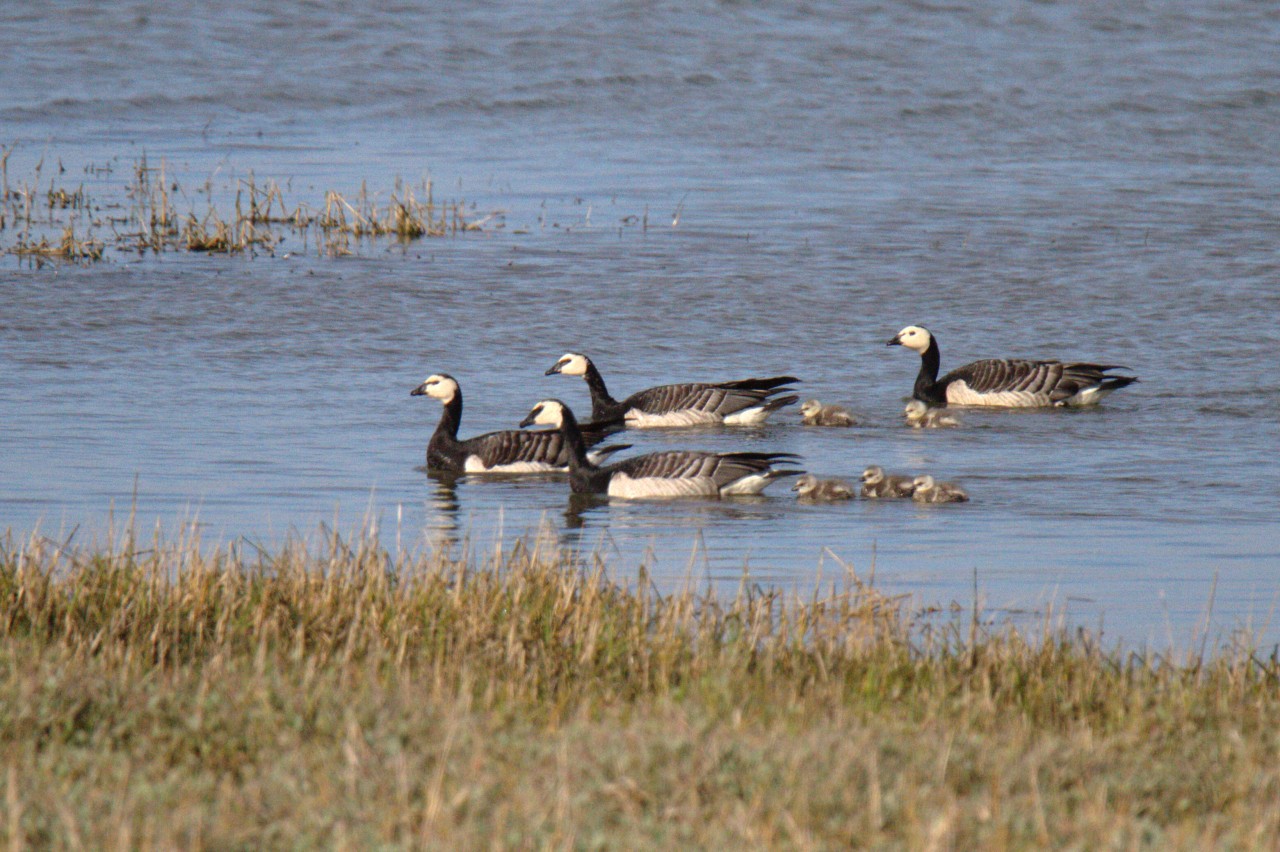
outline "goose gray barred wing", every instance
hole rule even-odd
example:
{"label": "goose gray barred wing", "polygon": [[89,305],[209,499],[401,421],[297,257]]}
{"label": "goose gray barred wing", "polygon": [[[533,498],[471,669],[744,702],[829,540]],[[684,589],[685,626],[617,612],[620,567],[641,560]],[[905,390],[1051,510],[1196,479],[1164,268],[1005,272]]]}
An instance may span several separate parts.
{"label": "goose gray barred wing", "polygon": [[707,475],[708,468],[715,459],[716,454],[707,452],[674,450],[654,452],[626,459],[610,466],[611,470],[624,474],[633,479],[659,478],[664,479],[690,479]]}
{"label": "goose gray barred wing", "polygon": [[[720,453],[710,474],[719,488],[723,488],[733,482],[747,476],[765,474],[771,471],[775,462],[792,460],[796,458],[793,454],[779,453],[743,453]],[[800,471],[775,471],[775,475],[781,475],[785,473],[800,473]]]}
{"label": "goose gray barred wing", "polygon": [[776,462],[783,462],[795,459],[795,454],[742,452],[720,453],[713,452],[676,450],[655,452],[627,459],[610,466],[611,470],[625,474],[633,479],[648,478],[677,479],[709,478],[721,487],[743,476],[765,472]]}
{"label": "goose gray barred wing", "polygon": [[1056,360],[986,359],[973,362],[948,373],[938,384],[946,385],[962,380],[971,391],[978,393],[995,393],[1008,392],[1043,396],[1054,402],[1065,400],[1089,388],[1098,386],[1106,380],[1129,382],[1129,380],[1107,375],[1107,370],[1124,369],[1117,365],[1106,365],[1078,362],[1066,363]]}
{"label": "goose gray barred wing", "polygon": [[1003,391],[1022,391],[1030,393],[1046,392],[1061,373],[1054,373],[1054,367],[1061,366],[1052,361],[1035,361],[1015,359],[986,359],[973,362],[950,372],[943,379],[941,383],[948,384],[962,380],[972,390],[979,393],[987,393]]}
{"label": "goose gray barred wing", "polygon": [[525,432],[513,430],[504,430],[477,436],[466,442],[470,452],[480,457],[487,467],[520,463],[543,463],[560,466],[568,465],[568,455],[565,449],[563,437],[557,432]]}
{"label": "goose gray barred wing", "polygon": [[761,402],[783,389],[780,384],[774,384],[769,387],[748,387],[736,382],[727,384],[688,383],[659,386],[638,392],[627,399],[625,403],[628,408],[637,408],[648,413],[661,414],[678,411],[694,411],[723,415],[731,414]]}

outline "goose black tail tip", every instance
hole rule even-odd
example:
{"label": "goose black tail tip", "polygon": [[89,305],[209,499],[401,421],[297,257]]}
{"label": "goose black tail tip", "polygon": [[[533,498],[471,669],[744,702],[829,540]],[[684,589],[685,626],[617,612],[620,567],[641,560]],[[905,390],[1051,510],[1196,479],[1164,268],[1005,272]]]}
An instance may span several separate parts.
{"label": "goose black tail tip", "polygon": [[719,387],[731,389],[762,390],[769,390],[776,391],[784,390],[783,386],[801,382],[799,378],[787,375],[764,378],[752,378],[720,383]]}
{"label": "goose black tail tip", "polygon": [[784,396],[775,398],[770,400],[762,406],[762,410],[768,412],[775,411],[783,407],[794,404],[799,401],[799,396],[795,394],[791,394]]}
{"label": "goose black tail tip", "polygon": [[1134,376],[1110,376],[1101,381],[1101,387],[1105,390],[1110,391],[1119,389],[1140,381],[1138,377]]}

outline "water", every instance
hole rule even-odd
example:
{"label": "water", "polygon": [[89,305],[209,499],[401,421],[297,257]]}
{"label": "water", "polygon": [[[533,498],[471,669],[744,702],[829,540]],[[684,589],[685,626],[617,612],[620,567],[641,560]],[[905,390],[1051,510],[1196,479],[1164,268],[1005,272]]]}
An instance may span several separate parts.
{"label": "water", "polygon": [[[389,11],[316,2],[206,6],[111,3],[6,4],[0,18],[8,60],[0,71],[0,135],[12,180],[61,164],[64,182],[121,204],[131,165],[144,154],[179,184],[179,212],[204,211],[206,183],[223,200],[245,176],[279,180],[292,203],[430,177],[438,192],[497,215],[485,232],[409,244],[369,243],[353,258],[326,258],[295,240],[258,258],[121,254],[87,268],[0,262],[0,527],[93,537],[135,501],[142,524],[201,521],[206,539],[272,543],[332,521],[349,530],[370,514],[408,546],[487,545],[551,524],[565,544],[603,552],[623,580],[647,561],[661,585],[753,581],[807,590],[845,565],[925,604],[971,606],[975,587],[991,615],[1034,623],[1045,607],[1127,643],[1180,643],[1246,626],[1277,642],[1280,375],[1276,370],[1280,217],[1280,12],[1255,3],[1114,6],[1011,2],[974,9],[944,4],[475,4],[465,11],[409,2]],[[640,449],[683,446],[797,451],[815,473],[853,478],[868,463],[962,481],[975,497],[969,505],[919,508],[906,503],[798,506],[784,486],[753,502],[571,505],[561,481],[461,481],[451,488],[418,470],[439,405],[407,393],[431,371],[457,375],[467,400],[463,434],[514,426],[538,398],[556,395],[585,412],[585,386],[541,373],[567,348],[589,352],[617,395],[664,381],[797,373],[804,395],[847,405],[868,421],[856,430],[804,430],[792,412],[757,430],[626,435]],[[941,339],[944,370],[983,356],[1063,357],[1128,364],[1143,380],[1092,412],[966,412],[964,429],[923,434],[898,420],[918,365],[915,355],[882,344],[907,323],[927,324]]]}

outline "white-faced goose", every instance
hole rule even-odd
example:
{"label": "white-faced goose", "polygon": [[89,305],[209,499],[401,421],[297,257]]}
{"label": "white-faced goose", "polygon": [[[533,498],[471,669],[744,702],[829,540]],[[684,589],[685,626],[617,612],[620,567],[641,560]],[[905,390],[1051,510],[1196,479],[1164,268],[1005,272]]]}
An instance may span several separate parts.
{"label": "white-faced goose", "polygon": [[722,496],[758,494],[771,482],[780,477],[799,474],[803,471],[778,468],[774,465],[789,463],[796,457],[789,453],[710,452],[683,450],[655,452],[626,459],[599,468],[587,458],[585,446],[573,412],[559,400],[547,399],[536,404],[521,425],[541,424],[556,427],[570,451],[569,476],[572,492],[606,494],[612,497],[637,499]]}
{"label": "white-faced goose", "polygon": [[932,407],[917,399],[912,399],[906,403],[904,410],[905,417],[908,425],[915,428],[935,428],[954,427],[959,425],[959,419],[940,408]]}
{"label": "white-faced goose", "polygon": [[546,373],[583,377],[589,387],[592,403],[591,424],[595,429],[618,423],[634,428],[688,426],[714,424],[751,425],[763,423],[774,410],[797,401],[797,395],[777,396],[791,389],[785,386],[799,380],[791,376],[747,379],[717,383],[688,383],[664,385],[636,392],[621,401],[615,400],[609,393],[599,371],[587,356],[571,352],[562,356]]}
{"label": "white-faced goose", "polygon": [[852,499],[855,495],[854,489],[846,482],[836,479],[821,479],[811,474],[805,474],[798,479],[792,489],[798,494],[798,499],[808,502],[832,502]]}
{"label": "white-faced goose", "polygon": [[856,419],[844,408],[837,405],[825,405],[814,398],[801,403],[800,411],[804,425],[847,427],[856,425]]}
{"label": "white-faced goose", "polygon": [[1121,366],[1051,360],[987,359],[973,362],[951,371],[939,379],[940,353],[936,338],[925,328],[913,325],[903,329],[886,345],[902,345],[918,352],[922,358],[922,365],[914,386],[913,397],[931,405],[957,404],[1008,407],[1086,406],[1096,404],[1109,393],[1137,381],[1133,376],[1108,375],[1108,371],[1125,368]]}
{"label": "white-faced goose", "polygon": [[913,478],[909,476],[889,475],[879,466],[873,465],[865,469],[861,477],[862,485],[860,493],[862,497],[875,499],[880,498],[910,498],[915,487]]}
{"label": "white-faced goose", "polygon": [[964,489],[954,483],[946,482],[936,482],[931,475],[920,475],[915,478],[912,499],[920,503],[937,503],[965,502],[970,499]]}
{"label": "white-faced goose", "polygon": [[[443,414],[428,444],[426,456],[428,468],[434,470],[473,473],[543,473],[569,470],[570,458],[563,438],[557,431],[529,432],[517,430],[495,431],[459,441],[458,432],[463,409],[462,393],[457,381],[447,374],[433,374],[411,392],[413,396],[426,395],[443,402]],[[631,445],[611,445],[593,450],[599,460]]]}

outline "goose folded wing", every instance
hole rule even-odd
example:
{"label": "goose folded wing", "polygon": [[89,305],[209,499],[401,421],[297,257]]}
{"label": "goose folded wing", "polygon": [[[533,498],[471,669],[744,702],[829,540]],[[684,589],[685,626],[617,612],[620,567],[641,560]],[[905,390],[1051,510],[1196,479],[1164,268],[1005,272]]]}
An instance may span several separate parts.
{"label": "goose folded wing", "polygon": [[637,409],[654,414],[662,414],[684,410],[715,411],[713,401],[718,393],[713,386],[702,383],[686,383],[660,386],[640,391],[628,397],[624,404],[627,409]]}
{"label": "goose folded wing", "polygon": [[715,385],[703,383],[689,383],[655,387],[635,394],[627,400],[628,407],[635,408],[654,414],[661,414],[679,411],[698,411],[726,416],[764,401],[778,391],[773,389],[738,387],[733,383],[726,385]]}
{"label": "goose folded wing", "polygon": [[511,430],[504,430],[478,436],[470,441],[468,449],[480,457],[487,467],[514,464],[522,462],[544,462],[550,464],[564,464],[558,459],[562,442],[557,432],[526,432]]}
{"label": "goose folded wing", "polygon": [[1036,361],[1016,359],[987,359],[974,362],[950,372],[943,381],[948,384],[961,380],[972,390],[978,393],[992,393],[1010,391],[1030,393],[1049,393],[1061,378],[1063,365],[1056,361]]}
{"label": "goose folded wing", "polygon": [[691,479],[707,475],[709,470],[713,468],[716,455],[712,453],[685,451],[660,451],[630,458],[611,466],[612,470],[625,474],[632,479]]}

